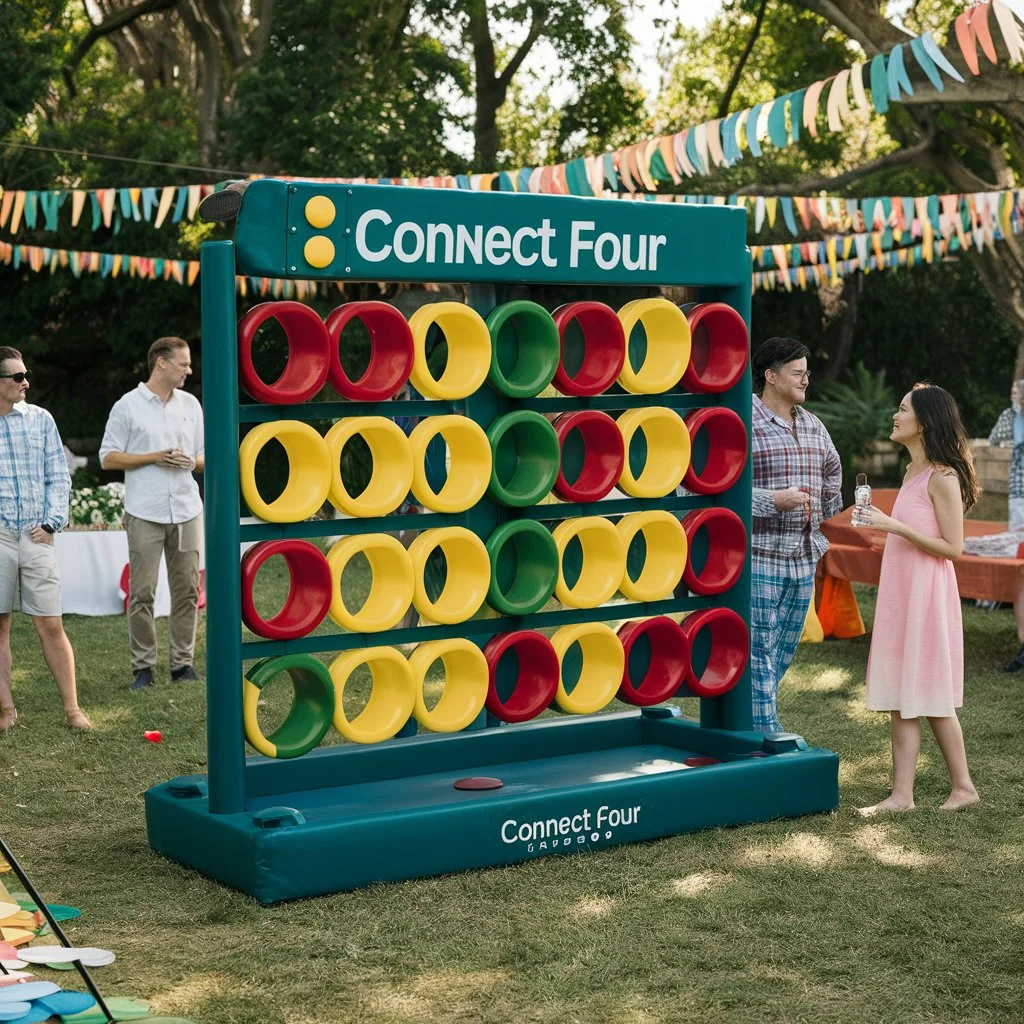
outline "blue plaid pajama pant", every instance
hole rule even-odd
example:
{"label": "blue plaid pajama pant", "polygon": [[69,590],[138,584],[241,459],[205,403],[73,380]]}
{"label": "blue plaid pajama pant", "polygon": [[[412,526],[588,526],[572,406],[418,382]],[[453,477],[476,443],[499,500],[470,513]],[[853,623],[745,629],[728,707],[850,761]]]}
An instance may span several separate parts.
{"label": "blue plaid pajama pant", "polygon": [[777,697],[779,684],[790,664],[801,636],[814,586],[814,576],[795,578],[754,572],[751,577],[751,671],[754,729],[767,733],[784,731],[777,714]]}

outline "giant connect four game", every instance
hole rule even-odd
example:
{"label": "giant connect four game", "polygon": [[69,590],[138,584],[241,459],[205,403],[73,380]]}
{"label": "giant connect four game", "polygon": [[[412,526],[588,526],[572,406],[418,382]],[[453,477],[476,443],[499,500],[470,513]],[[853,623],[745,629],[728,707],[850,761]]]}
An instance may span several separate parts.
{"label": "giant connect four game", "polygon": [[[559,197],[260,180],[245,191],[234,239],[202,246],[202,355],[206,436],[208,775],[175,778],[145,795],[152,848],[268,903],[389,881],[574,853],[695,830],[829,810],[838,804],[837,757],[791,734],[764,736],[751,730],[749,655],[751,479],[749,333],[751,269],[742,209]],[[454,282],[466,285],[469,302],[429,301],[408,317],[383,301],[345,302],[325,318],[296,301],[260,302],[237,317],[235,276],[332,281]],[[260,378],[253,341],[270,320],[287,336],[287,361],[275,382]],[[288,593],[278,611],[266,615],[255,591],[261,566],[279,555],[288,571]],[[287,481],[272,500],[257,481],[256,459],[274,441],[287,454]],[[273,728],[263,726],[271,680],[290,681],[294,700]],[[343,350],[355,320],[370,339],[366,369],[350,375]],[[373,461],[368,480],[355,481],[342,451],[357,437]],[[680,307],[658,293],[666,285],[692,287],[698,301]],[[683,716],[677,697],[698,698],[699,720]],[[617,304],[605,300],[626,287],[645,296]],[[373,681],[362,701],[352,700],[358,678]],[[521,296],[535,294],[564,296],[544,305]]]}

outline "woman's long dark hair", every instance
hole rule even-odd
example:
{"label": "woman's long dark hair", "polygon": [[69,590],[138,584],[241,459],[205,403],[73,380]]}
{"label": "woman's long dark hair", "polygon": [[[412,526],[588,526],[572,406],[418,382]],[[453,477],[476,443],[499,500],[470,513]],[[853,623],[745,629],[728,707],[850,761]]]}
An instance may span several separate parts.
{"label": "woman's long dark hair", "polygon": [[910,393],[911,403],[916,418],[922,429],[922,438],[926,458],[933,464],[949,466],[957,475],[965,511],[973,507],[979,497],[980,492],[969,442],[956,401],[944,388],[928,383],[916,383]]}

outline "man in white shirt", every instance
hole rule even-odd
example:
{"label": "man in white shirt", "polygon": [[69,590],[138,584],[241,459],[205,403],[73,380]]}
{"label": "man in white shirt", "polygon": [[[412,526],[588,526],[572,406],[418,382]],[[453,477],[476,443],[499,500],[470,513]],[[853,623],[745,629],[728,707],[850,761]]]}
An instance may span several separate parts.
{"label": "man in white shirt", "polygon": [[166,559],[171,600],[169,631],[171,679],[175,681],[197,680],[198,676],[193,665],[199,589],[199,554],[202,541],[202,503],[193,473],[204,471],[204,430],[201,404],[194,396],[180,389],[192,371],[189,344],[179,337],[163,337],[152,343],[148,353],[149,379],[117,400],[110,413],[99,452],[102,468],[125,472],[125,527],[128,537],[130,571],[128,617],[133,691],[152,686],[157,653],[153,608],[161,555]]}

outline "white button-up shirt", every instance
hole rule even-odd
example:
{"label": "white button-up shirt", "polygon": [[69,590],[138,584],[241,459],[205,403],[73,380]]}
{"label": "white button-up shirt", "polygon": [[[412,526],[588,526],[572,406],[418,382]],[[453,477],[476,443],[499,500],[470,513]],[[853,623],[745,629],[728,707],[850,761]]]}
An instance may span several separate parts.
{"label": "white button-up shirt", "polygon": [[[121,397],[110,411],[99,453],[101,463],[108,453],[144,454],[154,451],[176,448],[196,458],[204,453],[204,426],[201,404],[192,394],[175,388],[166,404],[143,383]],[[152,464],[125,471],[125,511],[137,518],[165,524],[188,522],[203,511],[197,482],[190,471],[161,464]]]}

